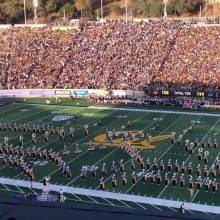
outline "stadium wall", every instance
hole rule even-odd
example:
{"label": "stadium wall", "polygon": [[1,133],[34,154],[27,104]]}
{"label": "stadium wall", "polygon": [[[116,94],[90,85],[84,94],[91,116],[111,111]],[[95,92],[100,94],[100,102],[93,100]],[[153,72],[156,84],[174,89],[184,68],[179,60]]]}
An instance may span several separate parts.
{"label": "stadium wall", "polygon": [[0,97],[2,98],[6,97],[4,98],[29,97],[51,97],[55,96],[64,97],[71,97],[69,96],[78,97],[86,97],[90,95],[102,96],[106,96],[110,94],[112,95],[119,96],[131,96],[142,97],[145,95],[144,91],[136,91],[116,90],[112,90],[108,91],[108,90],[88,89],[15,89],[13,90],[0,90]]}

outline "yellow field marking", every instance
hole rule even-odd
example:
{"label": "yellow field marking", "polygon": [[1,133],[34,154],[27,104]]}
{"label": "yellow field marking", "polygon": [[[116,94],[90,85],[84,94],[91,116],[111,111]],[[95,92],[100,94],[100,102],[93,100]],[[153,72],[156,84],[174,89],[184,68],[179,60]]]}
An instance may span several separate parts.
{"label": "yellow field marking", "polygon": [[[151,149],[155,147],[152,143],[164,140],[166,140],[172,137],[172,135],[157,135],[159,136],[150,137],[148,142],[146,139],[142,140],[139,139],[141,138],[133,138],[133,140],[127,139],[126,142],[130,144],[132,146],[136,148],[147,149]],[[111,147],[112,146],[121,147],[123,142],[122,138],[113,139],[111,144],[107,138],[106,134],[102,134],[95,137],[93,142],[91,143],[97,145],[98,144],[102,143],[103,145]],[[139,135],[141,131],[121,131],[120,130],[119,135],[121,135],[126,132],[132,134]]]}

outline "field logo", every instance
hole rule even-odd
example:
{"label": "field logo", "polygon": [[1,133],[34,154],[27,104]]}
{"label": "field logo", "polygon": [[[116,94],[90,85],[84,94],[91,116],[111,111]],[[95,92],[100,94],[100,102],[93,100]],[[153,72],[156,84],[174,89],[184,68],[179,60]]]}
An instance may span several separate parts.
{"label": "field logo", "polygon": [[53,117],[52,121],[56,121],[56,122],[69,120],[74,118],[74,116],[58,115],[54,117]]}
{"label": "field logo", "polygon": [[132,140],[129,138],[126,139],[126,142],[130,144],[133,147],[143,149],[150,149],[155,147],[155,145],[153,143],[171,138],[172,136],[171,134],[167,135],[149,136],[149,137],[148,141],[146,138],[142,139],[140,139],[140,132],[144,132],[143,131],[135,130],[133,131],[120,131],[118,137],[113,138],[112,143],[107,139],[107,135],[106,134],[102,134],[98,136],[95,137],[93,143],[91,144],[97,145],[101,144],[105,146],[114,147],[121,147],[123,143],[123,139],[122,138],[124,135],[124,133],[128,133],[133,136]]}

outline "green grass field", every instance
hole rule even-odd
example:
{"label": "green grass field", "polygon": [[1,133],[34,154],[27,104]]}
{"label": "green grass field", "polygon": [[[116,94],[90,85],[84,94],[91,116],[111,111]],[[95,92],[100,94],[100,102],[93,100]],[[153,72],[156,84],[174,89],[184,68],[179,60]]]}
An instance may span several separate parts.
{"label": "green grass field", "polygon": [[[178,200],[220,206],[220,200],[219,199],[220,193],[219,189],[215,194],[210,190],[206,193],[204,185],[200,191],[195,190],[192,198],[190,195],[188,185],[181,187],[178,183],[176,187],[170,184],[166,187],[163,181],[159,186],[157,183],[151,184],[150,182],[143,184],[141,177],[137,177],[137,183],[132,186],[131,173],[131,160],[130,156],[118,147],[106,147],[106,149],[97,149],[93,152],[88,152],[88,142],[97,136],[104,133],[107,127],[110,130],[121,128],[129,119],[131,122],[130,130],[143,130],[150,133],[151,136],[168,135],[175,131],[177,136],[183,134],[183,130],[188,128],[195,121],[200,121],[194,127],[192,132],[184,135],[183,139],[195,140],[195,138],[207,140],[217,138],[219,144],[220,140],[219,134],[220,130],[220,118],[216,116],[193,115],[179,114],[128,111],[93,109],[85,107],[50,105],[30,105],[26,103],[17,103],[0,107],[0,121],[3,122],[39,124],[43,124],[55,127],[64,127],[68,133],[71,125],[75,128],[74,139],[67,134],[62,142],[57,135],[49,135],[49,143],[46,144],[43,135],[38,135],[36,147],[43,149],[52,149],[57,152],[62,152],[65,143],[71,152],[68,156],[62,157],[70,167],[72,171],[72,178],[68,179],[60,172],[55,164],[50,161],[45,165],[40,165],[40,163],[34,165],[35,181],[42,181],[46,175],[50,175],[51,179],[51,183],[62,185],[75,186],[84,188],[99,189],[99,180],[101,176],[101,167],[105,161],[108,172],[105,178],[106,185],[106,190],[113,191],[111,181],[111,169],[112,161],[118,162],[123,158],[125,165],[125,169],[128,181],[125,187],[122,186],[121,173],[118,171],[116,175],[118,182],[115,192],[120,192],[138,195],[142,195],[159,198],[164,198],[174,200]],[[186,160],[186,165],[191,162],[194,168],[200,163],[202,169],[204,166],[204,161],[198,161],[197,155],[199,151],[197,147],[192,155],[185,151],[185,147],[180,147],[177,143],[172,145],[170,139],[154,142],[155,148],[149,149],[141,149],[140,154],[147,160],[148,156],[151,162],[156,158],[159,164],[162,159],[166,165],[170,158],[173,164],[177,158],[180,165]],[[6,177],[15,179],[28,180],[28,177],[21,173],[19,169],[8,165],[4,166],[0,160],[0,177]],[[83,165],[95,165],[99,167],[97,178],[88,175],[84,181],[80,175],[80,171]],[[0,195],[6,196],[8,192],[31,192],[31,189],[24,188],[7,185],[0,185]],[[0,136],[1,144],[5,136],[9,136],[9,143],[16,147],[20,132],[7,132],[1,131]],[[219,148],[206,148],[209,152],[209,157],[208,168],[210,169],[219,153]],[[85,198],[68,195],[69,201],[74,200],[92,202],[99,202],[100,198]],[[75,120],[69,120],[56,122],[51,119],[58,115],[65,115],[74,116]],[[102,200],[100,203],[104,203],[111,205],[134,207],[135,204],[124,204],[119,201],[106,201]],[[31,134],[24,134],[24,148],[32,147],[31,138]],[[78,156],[74,154],[76,144],[79,144],[83,152]],[[89,135],[85,138],[83,130],[85,124],[89,124]],[[159,123],[159,132],[154,129],[157,122],[155,118],[163,118]],[[32,159],[25,158],[26,161],[33,164],[40,159],[30,158]],[[141,171],[140,165],[136,163],[136,174]],[[98,120],[101,120],[101,125],[95,125]],[[193,177],[195,181],[197,177],[194,172]],[[217,182],[219,182],[219,176],[216,176]],[[174,171],[169,174],[171,178]],[[177,173],[177,178],[182,174]],[[141,204],[136,204],[140,209]],[[188,174],[186,174],[186,181],[188,178]],[[163,177],[165,172],[161,172]],[[35,193],[41,193],[36,190]]]}

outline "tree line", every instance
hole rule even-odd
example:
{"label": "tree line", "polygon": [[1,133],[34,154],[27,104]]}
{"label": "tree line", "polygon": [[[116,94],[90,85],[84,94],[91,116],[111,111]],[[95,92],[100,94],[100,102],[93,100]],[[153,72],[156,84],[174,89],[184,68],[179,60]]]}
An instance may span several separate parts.
{"label": "tree line", "polygon": [[[60,18],[65,16],[69,18],[78,18],[82,17],[90,19],[94,19],[101,14],[100,9],[101,0],[38,0],[39,6],[37,9],[38,16],[44,18],[48,21],[52,21]],[[29,19],[33,18],[34,13],[33,6],[33,0],[6,0],[0,0],[0,23],[22,23],[24,20],[24,1],[25,1],[26,5],[26,12]],[[164,0],[127,0],[128,4],[128,9],[129,15],[132,15],[134,17],[153,17],[162,16],[164,8]],[[187,13],[196,14],[200,9],[200,7],[204,7],[204,0],[168,0],[167,6],[167,10],[168,14],[174,14],[178,16],[182,15],[183,13]],[[124,14],[126,5],[125,4],[126,0],[103,0],[103,8],[104,16],[109,16],[113,15],[120,16]]]}

